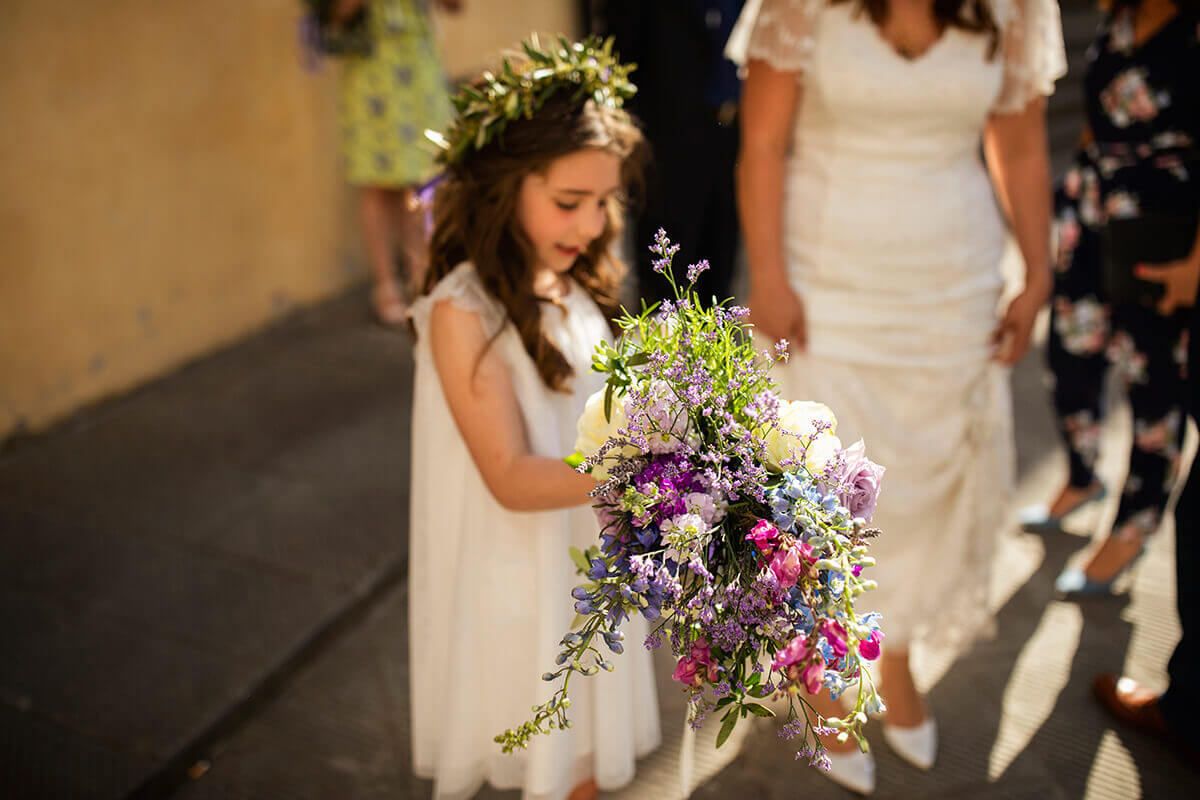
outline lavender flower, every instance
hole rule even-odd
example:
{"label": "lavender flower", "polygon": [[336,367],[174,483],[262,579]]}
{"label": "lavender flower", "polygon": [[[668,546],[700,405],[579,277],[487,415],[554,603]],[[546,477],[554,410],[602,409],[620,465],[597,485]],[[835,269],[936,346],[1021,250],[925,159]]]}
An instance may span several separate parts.
{"label": "lavender flower", "polygon": [[692,265],[687,268],[687,276],[689,283],[695,283],[701,274],[709,269],[711,264],[706,260],[702,260]]}

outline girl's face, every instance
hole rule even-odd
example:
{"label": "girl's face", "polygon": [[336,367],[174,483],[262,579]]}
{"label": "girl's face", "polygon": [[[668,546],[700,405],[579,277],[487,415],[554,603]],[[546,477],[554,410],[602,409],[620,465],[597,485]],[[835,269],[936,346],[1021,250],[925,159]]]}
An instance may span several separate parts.
{"label": "girl's face", "polygon": [[517,201],[517,221],[533,246],[536,272],[566,273],[588,245],[603,233],[608,221],[608,203],[618,202],[615,197],[620,188],[621,159],[615,155],[598,149],[586,149],[563,156],[550,163],[543,173],[529,173],[522,181]]}

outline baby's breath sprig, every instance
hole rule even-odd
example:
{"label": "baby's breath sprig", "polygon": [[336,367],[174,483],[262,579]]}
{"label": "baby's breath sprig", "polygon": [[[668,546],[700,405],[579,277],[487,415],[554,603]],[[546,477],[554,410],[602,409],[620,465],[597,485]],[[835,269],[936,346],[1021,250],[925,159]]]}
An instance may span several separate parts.
{"label": "baby's breath sprig", "polygon": [[591,36],[579,42],[571,42],[561,36],[553,47],[543,48],[536,34],[521,45],[526,58],[515,64],[506,57],[498,73],[484,72],[479,85],[464,85],[452,99],[457,115],[444,134],[427,129],[425,136],[441,149],[435,159],[445,167],[461,163],[470,152],[479,150],[502,134],[509,123],[522,117],[531,118],[551,96],[562,89],[573,89],[572,101],[589,98],[599,105],[618,108],[636,93],[636,87],[627,76],[637,65],[619,63],[612,53],[613,40]]}

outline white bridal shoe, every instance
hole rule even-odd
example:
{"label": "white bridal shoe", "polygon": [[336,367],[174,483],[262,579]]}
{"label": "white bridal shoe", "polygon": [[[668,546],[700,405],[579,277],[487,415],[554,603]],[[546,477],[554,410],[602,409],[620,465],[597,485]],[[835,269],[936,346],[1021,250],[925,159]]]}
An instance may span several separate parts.
{"label": "white bridal shoe", "polygon": [[856,749],[845,753],[837,753],[827,752],[831,768],[824,774],[832,781],[861,795],[870,795],[874,791],[876,779],[874,757]]}
{"label": "white bridal shoe", "polygon": [[923,770],[929,770],[934,765],[937,749],[937,727],[934,717],[930,716],[923,722],[913,727],[902,727],[883,724],[884,738],[893,751],[909,763]]}

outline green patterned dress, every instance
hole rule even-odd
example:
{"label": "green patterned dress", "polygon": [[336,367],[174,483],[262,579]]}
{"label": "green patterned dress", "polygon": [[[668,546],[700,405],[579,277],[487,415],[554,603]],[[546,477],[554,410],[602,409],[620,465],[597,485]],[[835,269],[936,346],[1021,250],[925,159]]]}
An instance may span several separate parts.
{"label": "green patterned dress", "polygon": [[368,25],[374,44],[372,55],[344,57],[339,110],[346,175],[350,184],[396,188],[420,183],[434,173],[433,148],[424,138],[424,129],[443,130],[452,115],[448,92],[433,36],[430,15],[425,0],[367,0]]}

